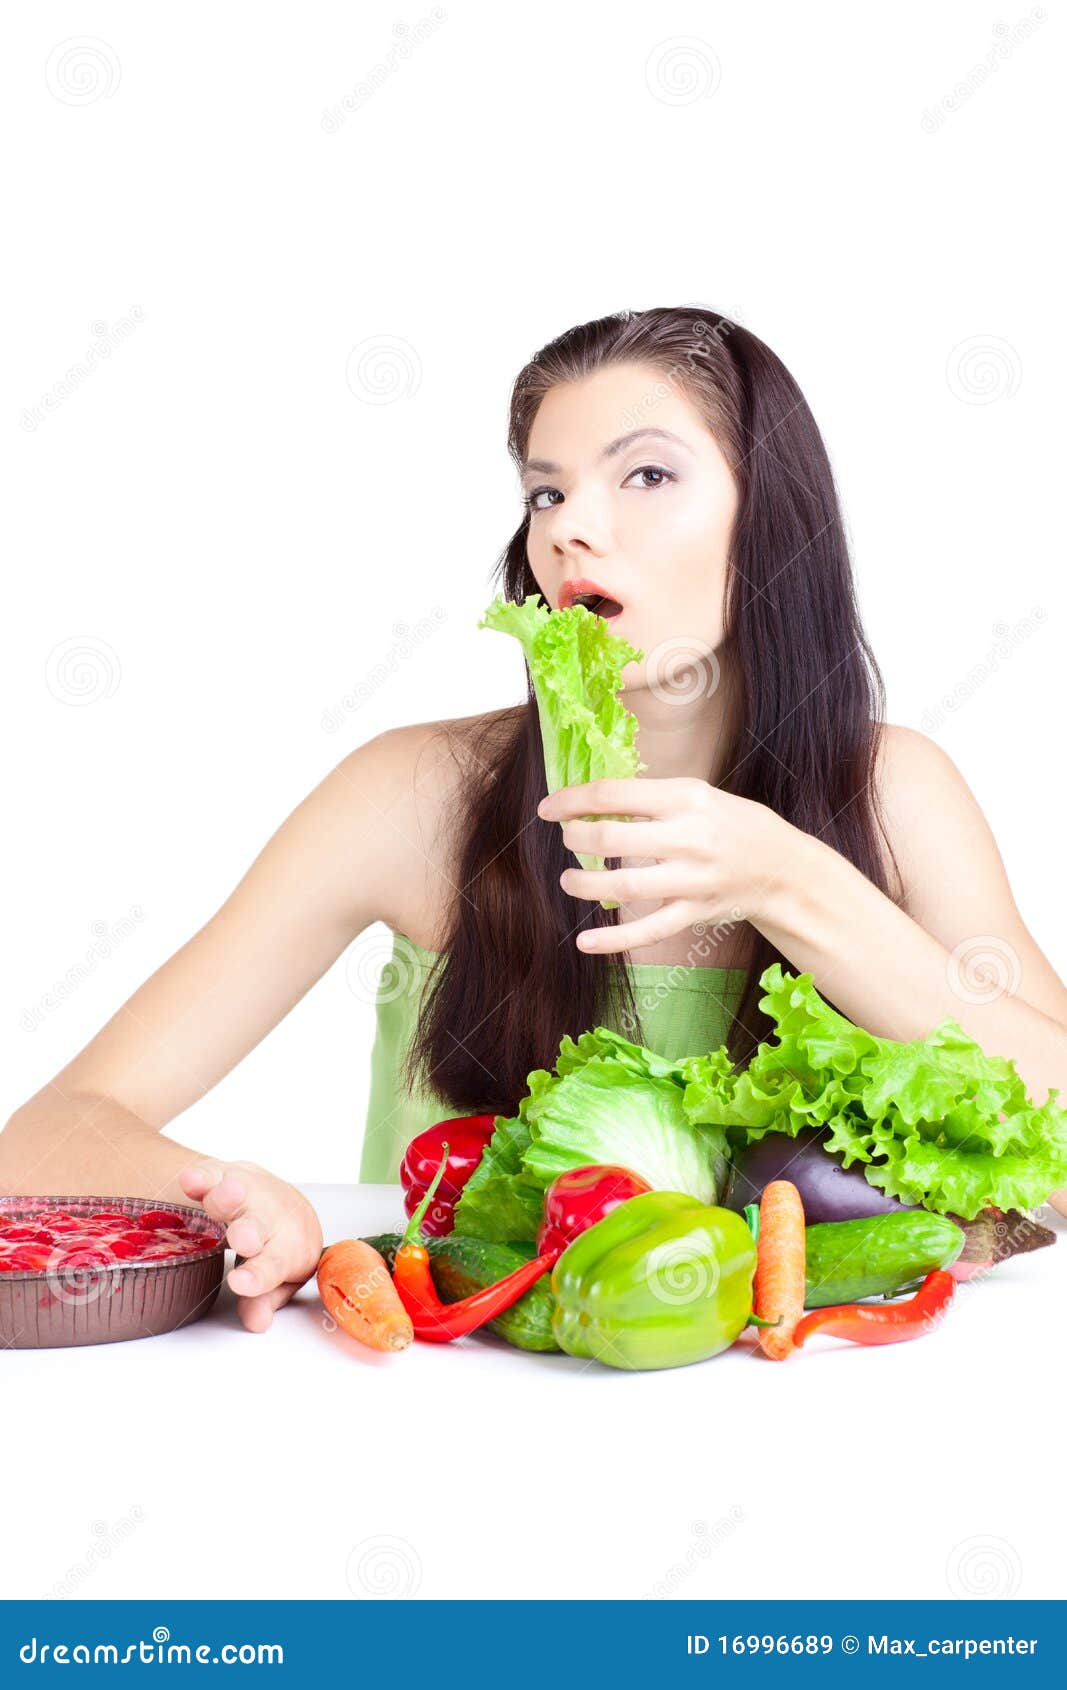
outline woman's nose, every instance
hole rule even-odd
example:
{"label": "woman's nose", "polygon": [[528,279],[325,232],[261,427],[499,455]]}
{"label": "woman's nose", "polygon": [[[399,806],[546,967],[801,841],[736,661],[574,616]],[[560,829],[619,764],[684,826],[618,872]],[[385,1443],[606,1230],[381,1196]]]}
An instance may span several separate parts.
{"label": "woman's nose", "polygon": [[595,500],[582,501],[568,499],[565,504],[558,506],[550,519],[548,527],[549,538],[559,552],[603,553],[607,542],[606,522],[595,508]]}

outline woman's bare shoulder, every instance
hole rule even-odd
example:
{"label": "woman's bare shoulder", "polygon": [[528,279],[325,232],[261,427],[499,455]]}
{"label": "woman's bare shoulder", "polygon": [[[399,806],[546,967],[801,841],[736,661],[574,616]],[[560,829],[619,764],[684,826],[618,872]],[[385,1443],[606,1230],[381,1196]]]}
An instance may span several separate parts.
{"label": "woman's bare shoulder", "polygon": [[979,803],[953,760],[938,744],[923,733],[901,725],[886,724],[881,728],[875,780],[879,809],[896,864],[905,907],[928,901],[931,876],[939,863],[947,868],[966,841],[966,859],[993,859],[998,853]]}
{"label": "woman's bare shoulder", "polygon": [[[1017,905],[997,842],[979,801],[950,755],[930,738],[909,728],[887,728],[879,759],[878,782],[886,826],[902,871],[905,912],[944,946],[965,979],[971,966],[984,974],[979,996],[985,1002],[988,986],[1018,973],[1021,997],[1059,1023],[1067,1014],[1067,989],[1025,923]],[[1017,989],[1001,985],[994,995]]]}
{"label": "woman's bare shoulder", "polygon": [[525,707],[514,706],[467,716],[431,720],[387,729],[378,737],[382,756],[388,760],[399,777],[410,777],[410,795],[430,807],[454,800],[458,788],[479,770],[489,776],[499,755],[512,738]]}
{"label": "woman's bare shoulder", "polygon": [[880,796],[886,804],[901,810],[916,801],[915,808],[921,808],[932,791],[936,790],[975,802],[963,776],[949,755],[932,739],[917,730],[897,724],[884,724],[880,731],[877,777]]}

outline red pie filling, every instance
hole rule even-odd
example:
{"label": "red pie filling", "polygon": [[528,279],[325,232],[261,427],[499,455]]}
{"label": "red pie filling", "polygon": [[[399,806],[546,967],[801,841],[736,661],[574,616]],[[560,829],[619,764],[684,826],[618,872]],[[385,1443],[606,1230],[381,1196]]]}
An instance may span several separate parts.
{"label": "red pie filling", "polygon": [[0,1273],[34,1271],[66,1272],[73,1269],[196,1255],[218,1248],[221,1241],[212,1233],[194,1229],[175,1213],[161,1209],[147,1210],[135,1216],[104,1209],[74,1215],[62,1209],[38,1208],[7,1220],[0,1213]]}

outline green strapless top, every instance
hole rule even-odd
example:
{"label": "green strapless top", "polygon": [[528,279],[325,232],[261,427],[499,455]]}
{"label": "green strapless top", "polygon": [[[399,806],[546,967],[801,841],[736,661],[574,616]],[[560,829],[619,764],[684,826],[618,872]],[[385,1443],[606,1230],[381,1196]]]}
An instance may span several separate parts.
{"label": "green strapless top", "polygon": [[[364,1183],[396,1182],[401,1159],[410,1140],[426,1127],[455,1113],[454,1109],[430,1091],[402,1092],[399,1077],[416,1024],[420,1000],[427,975],[440,954],[420,947],[404,935],[395,932],[392,955],[382,971],[376,995],[376,1030],[371,1055],[371,1079],[359,1179]],[[633,963],[627,964],[648,1048],[670,1061],[706,1052],[724,1043],[744,986],[745,970],[671,964]]]}

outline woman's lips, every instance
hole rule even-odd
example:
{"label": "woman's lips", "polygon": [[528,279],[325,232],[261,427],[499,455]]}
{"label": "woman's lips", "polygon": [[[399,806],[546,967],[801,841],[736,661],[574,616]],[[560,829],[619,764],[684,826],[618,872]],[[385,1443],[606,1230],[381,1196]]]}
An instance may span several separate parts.
{"label": "woman's lips", "polygon": [[586,608],[608,620],[615,620],[624,610],[620,601],[613,597],[605,587],[586,578],[580,578],[576,580],[564,582],[560,594],[560,608],[569,608],[578,603],[584,604]]}

